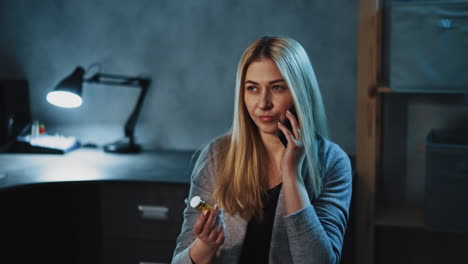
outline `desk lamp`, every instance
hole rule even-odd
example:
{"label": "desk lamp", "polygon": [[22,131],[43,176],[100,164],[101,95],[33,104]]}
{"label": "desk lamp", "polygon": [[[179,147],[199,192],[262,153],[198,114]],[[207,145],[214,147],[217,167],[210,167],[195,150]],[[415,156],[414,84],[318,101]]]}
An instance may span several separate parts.
{"label": "desk lamp", "polygon": [[141,88],[141,91],[134,109],[127,121],[124,128],[125,138],[116,142],[104,145],[104,152],[123,153],[136,153],[141,151],[141,146],[135,143],[134,130],[147,90],[151,82],[151,79],[142,78],[100,73],[96,73],[89,78],[84,78],[85,71],[82,67],[78,66],[72,73],[61,81],[54,90],[48,93],[47,100],[50,103],[61,107],[72,108],[80,106],[82,102],[81,96],[83,83],[94,83],[107,85],[124,86]]}

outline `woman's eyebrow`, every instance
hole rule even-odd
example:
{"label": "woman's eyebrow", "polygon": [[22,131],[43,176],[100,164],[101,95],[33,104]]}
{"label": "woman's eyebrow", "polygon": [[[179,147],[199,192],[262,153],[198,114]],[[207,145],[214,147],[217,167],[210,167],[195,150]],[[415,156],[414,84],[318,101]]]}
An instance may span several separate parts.
{"label": "woman's eyebrow", "polygon": [[285,80],[283,79],[279,79],[277,80],[271,81],[268,83],[272,84],[280,82],[285,82]]}
{"label": "woman's eyebrow", "polygon": [[250,80],[248,80],[244,83],[250,83],[256,85],[258,85],[258,83]]}
{"label": "woman's eyebrow", "polygon": [[[280,82],[285,82],[285,80],[283,79],[277,79],[279,80],[274,80],[269,82],[269,84],[272,84]],[[244,83],[250,83],[256,85],[260,84],[259,83],[249,80],[248,80]]]}

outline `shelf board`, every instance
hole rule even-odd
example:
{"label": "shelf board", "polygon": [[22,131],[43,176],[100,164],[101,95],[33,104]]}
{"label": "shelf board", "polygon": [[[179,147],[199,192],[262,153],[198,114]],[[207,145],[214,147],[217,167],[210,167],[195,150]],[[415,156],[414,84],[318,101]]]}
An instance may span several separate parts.
{"label": "shelf board", "polygon": [[380,84],[382,85],[377,85],[377,86],[376,90],[378,94],[398,94],[417,95],[421,95],[438,96],[442,95],[447,96],[455,95],[459,96],[460,95],[464,96],[468,96],[468,90],[466,91],[447,91],[445,92],[437,90],[437,91],[424,90],[416,91],[412,90],[404,91],[396,91],[392,89],[388,86],[384,84]]}
{"label": "shelf board", "polygon": [[376,226],[389,227],[399,227],[424,228],[424,213],[422,208],[412,207],[399,207],[395,208],[378,208],[377,212],[375,224]]}
{"label": "shelf board", "polygon": [[387,93],[391,93],[393,92],[389,87],[385,86],[378,86],[377,88],[377,92],[380,94]]}

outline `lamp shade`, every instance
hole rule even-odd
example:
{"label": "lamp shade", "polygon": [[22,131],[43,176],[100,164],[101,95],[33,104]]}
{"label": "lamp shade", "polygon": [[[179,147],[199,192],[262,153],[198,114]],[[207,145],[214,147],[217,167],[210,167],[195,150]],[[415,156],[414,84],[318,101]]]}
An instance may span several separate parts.
{"label": "lamp shade", "polygon": [[77,67],[70,75],[65,78],[57,85],[55,89],[47,94],[47,101],[50,103],[61,107],[72,108],[80,106],[82,103],[82,97],[81,99],[83,78],[85,72],[82,67]]}

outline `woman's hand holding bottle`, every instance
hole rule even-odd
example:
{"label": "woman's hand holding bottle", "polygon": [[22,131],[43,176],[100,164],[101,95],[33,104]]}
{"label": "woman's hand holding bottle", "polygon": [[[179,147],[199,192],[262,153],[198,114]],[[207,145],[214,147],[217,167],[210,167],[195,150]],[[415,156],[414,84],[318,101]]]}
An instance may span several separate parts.
{"label": "woman's hand holding bottle", "polygon": [[225,238],[225,231],[223,211],[222,211],[217,204],[207,210],[204,210],[199,216],[193,227],[193,231],[197,238],[192,246],[190,250],[190,257],[194,263],[210,263],[215,256],[218,249],[224,242]]}

